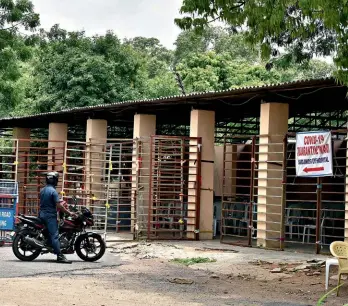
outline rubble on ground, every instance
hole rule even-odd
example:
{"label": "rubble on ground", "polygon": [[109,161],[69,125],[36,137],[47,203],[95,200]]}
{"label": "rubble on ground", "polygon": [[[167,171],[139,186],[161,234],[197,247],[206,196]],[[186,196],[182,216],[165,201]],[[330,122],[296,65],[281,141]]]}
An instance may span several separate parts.
{"label": "rubble on ground", "polygon": [[212,259],[203,263],[196,263],[188,267],[192,269],[201,270],[212,273],[210,279],[219,279],[221,276],[226,277],[239,277],[243,279],[249,279],[249,278],[268,281],[276,279],[281,281],[299,274],[314,278],[321,276],[324,272],[325,262],[322,258],[311,258],[307,255],[292,253],[286,253],[267,251],[257,251],[256,249],[242,248],[211,243],[197,242],[192,243],[168,242],[149,242],[145,241],[116,243],[109,247],[115,256],[119,256],[125,259],[135,258],[141,260],[158,260],[161,262],[172,262],[172,264],[180,264],[180,260],[201,257]]}

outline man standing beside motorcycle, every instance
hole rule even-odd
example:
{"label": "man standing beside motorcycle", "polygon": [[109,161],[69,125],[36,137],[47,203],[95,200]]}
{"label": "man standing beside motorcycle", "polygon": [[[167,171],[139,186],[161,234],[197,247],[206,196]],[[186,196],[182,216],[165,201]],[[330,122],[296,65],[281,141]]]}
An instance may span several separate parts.
{"label": "man standing beside motorcycle", "polygon": [[49,172],[46,177],[46,185],[40,192],[40,211],[39,216],[44,223],[48,231],[51,244],[54,252],[57,256],[57,263],[66,263],[71,264],[72,262],[66,259],[66,257],[62,254],[60,249],[59,234],[59,230],[57,217],[57,211],[58,209],[62,212],[75,218],[76,216],[74,213],[65,208],[56,190],[57,184],[58,184],[59,174],[56,172]]}

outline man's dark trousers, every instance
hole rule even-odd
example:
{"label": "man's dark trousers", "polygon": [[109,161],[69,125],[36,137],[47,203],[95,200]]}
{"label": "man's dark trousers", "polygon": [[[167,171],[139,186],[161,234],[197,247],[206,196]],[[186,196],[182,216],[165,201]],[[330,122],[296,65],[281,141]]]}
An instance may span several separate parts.
{"label": "man's dark trousers", "polygon": [[50,214],[46,212],[46,213],[41,211],[39,215],[40,219],[42,219],[42,220],[47,228],[49,234],[50,240],[50,242],[56,255],[60,254],[59,230],[58,227],[57,214]]}

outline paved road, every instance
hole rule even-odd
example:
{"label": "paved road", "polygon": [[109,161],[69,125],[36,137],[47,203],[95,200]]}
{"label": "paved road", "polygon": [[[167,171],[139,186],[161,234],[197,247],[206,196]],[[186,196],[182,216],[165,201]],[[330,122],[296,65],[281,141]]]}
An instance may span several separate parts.
{"label": "paved road", "polygon": [[35,276],[55,273],[72,271],[90,269],[97,269],[107,267],[120,266],[120,260],[114,255],[107,250],[104,256],[100,261],[93,263],[84,262],[75,255],[67,255],[67,258],[74,262],[70,265],[56,264],[54,255],[48,254],[41,256],[33,262],[22,262],[13,255],[11,247],[0,247],[0,278],[26,277],[31,276]]}

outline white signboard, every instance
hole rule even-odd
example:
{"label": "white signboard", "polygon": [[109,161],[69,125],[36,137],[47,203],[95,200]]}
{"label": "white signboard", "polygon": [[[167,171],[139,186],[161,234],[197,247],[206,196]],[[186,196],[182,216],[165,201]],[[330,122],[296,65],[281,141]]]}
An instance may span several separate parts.
{"label": "white signboard", "polygon": [[315,132],[301,132],[296,134],[296,175],[303,177],[310,177],[333,176],[332,150],[331,132],[325,131],[317,131]]}

